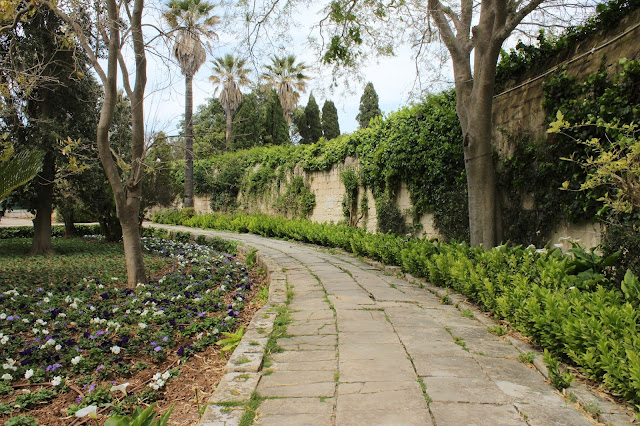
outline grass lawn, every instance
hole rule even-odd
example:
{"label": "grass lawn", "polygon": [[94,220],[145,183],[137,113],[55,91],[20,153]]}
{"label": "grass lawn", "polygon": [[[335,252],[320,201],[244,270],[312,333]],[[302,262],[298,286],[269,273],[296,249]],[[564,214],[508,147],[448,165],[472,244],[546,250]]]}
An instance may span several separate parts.
{"label": "grass lawn", "polygon": [[40,424],[54,425],[79,424],[84,420],[74,416],[75,412],[89,405],[97,405],[101,421],[114,414],[129,414],[134,406],[144,407],[156,401],[160,412],[177,402],[169,424],[194,424],[198,418],[198,412],[217,381],[226,361],[215,344],[222,332],[232,331],[249,320],[260,304],[253,301],[261,277],[252,272],[231,255],[217,252],[208,247],[174,241],[144,238],[146,270],[152,280],[133,289],[126,289],[126,268],[121,245],[83,239],[54,239],[55,257],[29,256],[30,239],[13,238],[0,241],[0,405],[0,424],[18,416],[31,416]]}

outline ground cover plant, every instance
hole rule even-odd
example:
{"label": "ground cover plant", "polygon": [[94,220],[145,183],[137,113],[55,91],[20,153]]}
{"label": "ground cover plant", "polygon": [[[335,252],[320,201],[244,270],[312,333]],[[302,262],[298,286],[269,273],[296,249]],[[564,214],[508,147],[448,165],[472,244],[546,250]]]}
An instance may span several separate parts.
{"label": "ground cover plant", "polygon": [[[222,371],[225,360],[216,344],[224,332],[232,332],[251,317],[257,306],[251,300],[257,291],[255,273],[252,277],[247,267],[233,256],[199,244],[148,237],[143,239],[146,266],[155,278],[132,289],[127,289],[122,245],[78,239],[53,239],[57,255],[48,258],[27,256],[30,240],[22,238],[0,240],[0,381],[0,423],[19,416],[32,416],[44,425],[73,424],[83,421],[74,414],[90,413],[94,405],[101,420],[111,415],[131,415],[134,407],[145,407],[157,401],[160,411],[166,411],[170,404],[167,400],[184,399],[187,407],[175,407],[171,424],[191,424],[197,420],[198,405],[214,387],[209,381]],[[196,390],[197,376],[209,376],[206,390]]]}
{"label": "ground cover plant", "polygon": [[339,247],[358,255],[370,257],[388,264],[401,266],[406,273],[425,278],[435,285],[452,288],[465,295],[498,318],[508,321],[514,327],[554,355],[580,368],[587,378],[601,382],[606,388],[640,408],[640,282],[631,271],[625,272],[623,281],[616,281],[617,271],[612,270],[617,254],[603,257],[576,246],[565,256],[559,248],[511,247],[504,245],[488,251],[462,244],[403,238],[387,234],[372,234],[344,225],[320,224],[304,220],[287,220],[281,217],[208,214],[190,217],[176,210],[157,213],[154,218],[156,222],[254,233],[270,237],[284,238],[332,247]]}

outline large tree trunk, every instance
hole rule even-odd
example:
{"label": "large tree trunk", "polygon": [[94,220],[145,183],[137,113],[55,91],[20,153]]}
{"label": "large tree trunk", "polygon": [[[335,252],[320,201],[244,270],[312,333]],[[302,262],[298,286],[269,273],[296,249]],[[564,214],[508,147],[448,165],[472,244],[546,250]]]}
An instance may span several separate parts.
{"label": "large tree trunk", "polygon": [[128,288],[134,288],[139,283],[145,283],[147,279],[144,265],[143,256],[140,239],[140,231],[138,219],[139,205],[139,203],[131,203],[125,214],[119,213],[119,216],[122,229],[122,238],[126,259],[126,263],[128,282]]}
{"label": "large tree trunk", "polygon": [[65,211],[62,211],[61,213],[63,217],[65,229],[64,236],[66,238],[73,238],[77,237],[77,231],[75,227],[74,220],[74,213],[73,208],[70,208]]}
{"label": "large tree trunk", "polygon": [[226,119],[226,151],[229,151],[230,146],[233,134],[233,116],[232,111],[229,109],[225,111]]}
{"label": "large tree trunk", "polygon": [[193,167],[193,125],[192,120],[193,98],[193,76],[187,75],[185,78],[186,85],[185,108],[185,194],[183,204],[184,207],[194,207],[194,190]]}
{"label": "large tree trunk", "polygon": [[42,170],[36,178],[35,184],[37,197],[36,206],[36,215],[33,220],[34,228],[34,236],[32,242],[31,253],[48,255],[53,254],[52,239],[52,224],[51,226],[54,183],[55,175],[55,155],[49,150],[45,155]]}

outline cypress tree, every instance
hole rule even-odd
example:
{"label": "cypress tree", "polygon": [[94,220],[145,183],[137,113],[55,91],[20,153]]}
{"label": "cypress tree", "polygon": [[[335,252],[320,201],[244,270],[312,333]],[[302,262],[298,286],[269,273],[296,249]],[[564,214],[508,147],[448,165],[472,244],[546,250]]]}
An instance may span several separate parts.
{"label": "cypress tree", "polygon": [[324,104],[322,110],[322,129],[324,137],[328,140],[334,139],[340,135],[340,131],[338,117],[338,113],[334,103],[328,100]]}
{"label": "cypress tree", "polygon": [[320,115],[320,111],[313,94],[310,94],[309,100],[305,109],[306,124],[308,127],[308,137],[305,143],[314,143],[318,141],[322,136],[322,127]]}
{"label": "cypress tree", "polygon": [[257,96],[254,93],[244,94],[242,102],[234,117],[233,123],[234,135],[231,146],[232,150],[244,149],[259,145],[262,128],[262,120]]}
{"label": "cypress tree", "polygon": [[359,113],[356,118],[358,120],[360,128],[367,128],[371,119],[378,116],[381,116],[382,114],[379,108],[379,99],[371,81],[365,87],[364,92],[360,100]]}
{"label": "cypress tree", "polygon": [[272,90],[270,94],[266,107],[264,124],[263,143],[266,145],[284,145],[290,143],[289,131],[289,127],[283,115],[281,103],[275,90]]}
{"label": "cypress tree", "polygon": [[308,143],[309,137],[309,127],[307,124],[307,122],[304,108],[298,106],[293,112],[292,117],[293,123],[295,128],[297,132],[300,137],[299,143],[304,144]]}

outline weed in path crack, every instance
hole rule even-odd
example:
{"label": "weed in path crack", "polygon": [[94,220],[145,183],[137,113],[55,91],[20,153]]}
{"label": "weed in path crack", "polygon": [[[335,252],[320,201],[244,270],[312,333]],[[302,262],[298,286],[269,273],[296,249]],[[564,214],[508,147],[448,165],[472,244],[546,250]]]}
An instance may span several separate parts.
{"label": "weed in path crack", "polygon": [[523,353],[519,354],[518,359],[521,362],[527,364],[532,364],[534,361],[535,357],[535,353],[533,352],[526,352],[528,353]]}
{"label": "weed in path crack", "polygon": [[248,426],[253,424],[256,414],[257,410],[262,402],[266,399],[258,394],[258,392],[254,391],[251,396],[245,408],[245,411],[240,421],[240,426]]}
{"label": "weed in path crack", "polygon": [[507,330],[503,327],[499,325],[494,325],[496,326],[491,326],[487,328],[487,331],[495,335],[500,336],[507,334]]}
{"label": "weed in path crack", "polygon": [[421,377],[418,377],[417,381],[419,383],[423,393],[423,395],[428,406],[431,402],[433,402],[432,398],[428,395],[426,385]]}
{"label": "weed in path crack", "polygon": [[469,352],[469,348],[466,345],[466,343],[462,337],[457,336],[453,336],[454,342],[458,345],[462,347],[462,349],[468,352]]}
{"label": "weed in path crack", "polygon": [[476,319],[476,318],[473,313],[470,309],[465,309],[462,313],[461,315],[466,318],[472,319]]}

